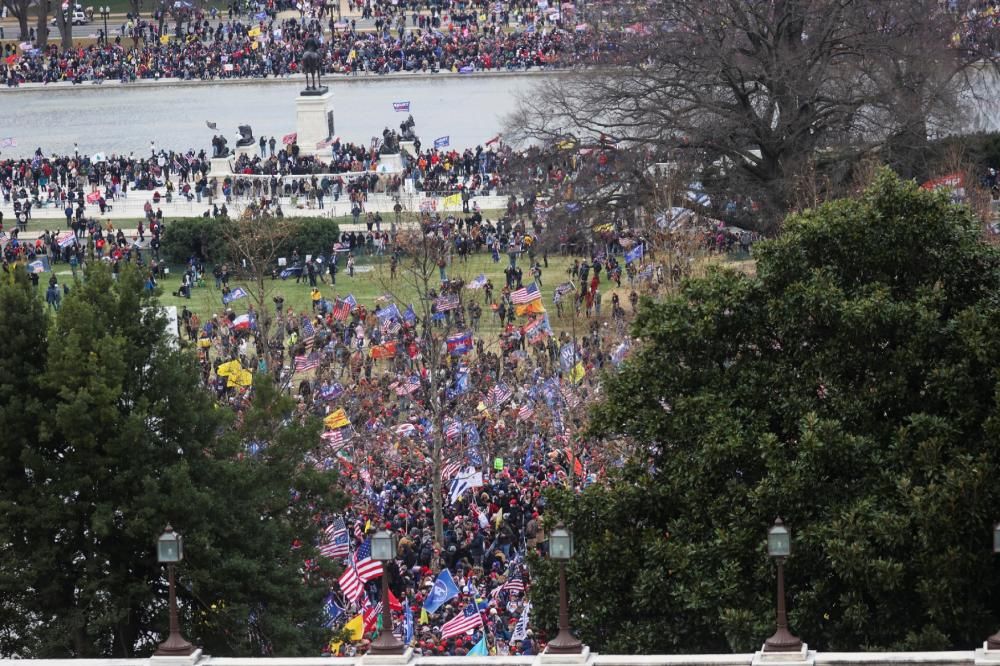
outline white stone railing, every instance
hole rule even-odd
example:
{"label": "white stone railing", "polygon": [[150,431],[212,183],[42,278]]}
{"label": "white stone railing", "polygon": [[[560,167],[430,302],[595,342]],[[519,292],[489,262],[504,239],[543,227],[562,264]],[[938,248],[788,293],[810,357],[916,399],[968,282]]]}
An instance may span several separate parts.
{"label": "white stone railing", "polygon": [[402,666],[717,666],[1000,666],[1000,651],[983,648],[976,650],[929,652],[822,652],[810,650],[804,645],[801,651],[785,653],[705,654],[659,655],[631,655],[597,654],[585,649],[581,655],[561,655],[474,657],[414,656],[410,653],[400,656],[375,656],[328,658],[236,658],[205,656],[199,651],[189,657],[159,657],[128,659],[44,659],[36,660],[0,659],[0,666]]}

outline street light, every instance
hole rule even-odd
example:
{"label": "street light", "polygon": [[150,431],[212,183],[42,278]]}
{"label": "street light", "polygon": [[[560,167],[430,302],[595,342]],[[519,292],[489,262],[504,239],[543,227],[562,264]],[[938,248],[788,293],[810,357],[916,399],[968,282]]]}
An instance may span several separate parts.
{"label": "street light", "polygon": [[104,24],[104,41],[105,45],[108,44],[108,18],[110,14],[110,6],[99,6],[100,15],[102,16]]}
{"label": "street light", "polygon": [[397,550],[395,535],[385,530],[380,530],[371,539],[371,553],[372,559],[382,562],[383,567],[381,589],[382,611],[382,628],[378,636],[371,644],[369,648],[369,654],[380,655],[403,655],[405,648],[404,644],[394,635],[389,598],[388,575],[388,563],[396,558]]}
{"label": "street light", "polygon": [[580,654],[583,650],[582,644],[573,634],[569,626],[569,620],[565,564],[574,554],[574,543],[572,535],[565,527],[561,521],[549,535],[548,544],[549,557],[559,562],[559,632],[555,639],[549,642],[545,653],[556,654]]}
{"label": "street light", "polygon": [[168,523],[164,532],[159,538],[157,544],[157,552],[158,562],[168,564],[169,596],[169,614],[170,632],[167,640],[160,644],[154,656],[189,656],[197,650],[181,636],[178,621],[175,587],[174,564],[183,560],[183,540],[180,534],[176,533]]}
{"label": "street light", "polygon": [[791,548],[790,533],[779,517],[775,521],[774,526],[769,530],[767,541],[768,554],[777,560],[777,607],[776,620],[777,628],[774,634],[764,642],[763,652],[796,652],[802,648],[802,641],[789,631],[786,613],[785,600],[783,565],[785,558],[790,555]]}
{"label": "street light", "polygon": [[[993,554],[1000,554],[1000,521],[994,525],[993,532]],[[988,650],[1000,650],[1000,631],[998,631],[987,639],[987,644],[986,646]]]}

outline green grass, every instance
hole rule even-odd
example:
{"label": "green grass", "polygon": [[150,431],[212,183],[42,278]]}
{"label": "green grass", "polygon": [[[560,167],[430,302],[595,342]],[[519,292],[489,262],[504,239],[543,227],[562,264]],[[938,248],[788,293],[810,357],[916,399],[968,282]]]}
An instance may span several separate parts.
{"label": "green grass", "polygon": [[[372,267],[368,272],[358,272],[353,279],[348,276],[342,259],[336,285],[318,284],[323,297],[330,300],[352,294],[358,302],[371,311],[377,298],[388,292],[394,296],[401,309],[412,302],[419,313],[417,288],[400,272],[396,280],[389,280],[388,258],[363,258],[358,264],[359,268]],[[173,296],[180,283],[180,269],[172,269],[169,278],[160,282],[163,293],[161,300],[165,305],[186,306],[203,319],[224,313],[221,291],[215,288],[214,278],[207,274],[204,286],[194,288],[190,299]],[[552,300],[554,287],[570,278],[566,270],[572,263],[573,257],[549,257],[549,268],[542,268],[543,305],[549,311],[550,323],[555,330],[570,330],[573,326],[572,317],[558,318]],[[482,273],[491,278],[495,288],[494,299],[498,299],[504,283],[503,269],[507,266],[507,256],[502,254],[500,262],[494,263],[488,254],[473,255],[466,263],[455,261],[447,270],[448,277],[470,280]],[[266,280],[265,304],[273,309],[272,297],[279,295],[283,296],[285,308],[291,308],[300,313],[311,312],[310,288],[305,278],[298,284],[293,279]],[[481,333],[495,335],[500,329],[499,322],[485,306],[479,328]],[[602,281],[602,319],[609,320],[611,307],[611,290],[608,281]],[[246,312],[253,299],[245,298],[230,304],[231,309],[238,314]],[[474,299],[483,305],[483,291],[466,290],[463,295],[464,303]],[[530,283],[526,256],[518,264],[524,272],[523,283]],[[229,287],[245,286],[249,293],[251,285],[244,280],[232,279]],[[624,281],[619,296],[625,305],[629,293],[628,284]],[[577,333],[583,332],[586,325],[581,317],[576,323]]]}

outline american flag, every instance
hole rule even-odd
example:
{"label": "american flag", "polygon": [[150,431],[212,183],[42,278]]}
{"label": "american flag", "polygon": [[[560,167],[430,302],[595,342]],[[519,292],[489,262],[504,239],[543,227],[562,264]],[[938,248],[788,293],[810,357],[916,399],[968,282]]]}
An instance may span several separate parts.
{"label": "american flag", "polygon": [[459,296],[456,294],[443,294],[435,301],[437,312],[443,312],[458,308],[460,304]]}
{"label": "american flag", "polygon": [[347,599],[356,602],[364,593],[364,583],[382,576],[382,563],[371,558],[371,545],[370,540],[365,540],[355,553],[353,560],[338,580],[339,584]]}
{"label": "american flag", "polygon": [[480,613],[473,604],[469,604],[462,613],[456,616],[441,626],[441,638],[446,639],[469,632],[482,625],[482,619]]}
{"label": "american flag", "polygon": [[343,517],[338,517],[324,530],[328,541],[319,548],[320,553],[325,556],[332,559],[337,559],[345,557],[349,554],[349,535]]}
{"label": "american flag", "polygon": [[302,340],[305,344],[307,348],[310,347],[315,336],[315,329],[310,321],[308,317],[303,317],[301,329]]}
{"label": "american flag", "polygon": [[413,375],[399,383],[396,388],[397,395],[407,395],[414,392],[420,388],[420,380],[418,376]]}
{"label": "american flag", "polygon": [[504,584],[496,588],[490,593],[491,597],[496,598],[503,592],[511,593],[513,592],[524,593],[525,587],[520,572],[514,572],[511,576]]}
{"label": "american flag", "polygon": [[404,423],[399,425],[394,428],[394,432],[399,435],[406,436],[413,434],[416,430],[416,426],[412,424],[408,423]]}
{"label": "american flag", "polygon": [[539,290],[534,282],[525,287],[524,287],[513,292],[510,295],[512,303],[517,304],[525,304],[541,298],[541,295]]}
{"label": "american flag", "polygon": [[498,407],[512,398],[513,394],[509,387],[503,383],[498,383],[491,388],[487,395],[486,402],[494,407]]}
{"label": "american flag", "polygon": [[442,480],[448,480],[454,477],[462,469],[463,465],[461,462],[451,462],[444,466],[441,473]]}
{"label": "american flag", "polygon": [[320,355],[316,352],[312,352],[308,356],[304,355],[295,356],[295,372],[303,372],[317,368],[320,364]]}
{"label": "american flag", "polygon": [[462,430],[462,423],[456,420],[452,420],[448,425],[445,432],[446,438],[451,439],[457,437],[461,434]]}
{"label": "american flag", "polygon": [[519,408],[517,415],[516,420],[525,421],[531,418],[534,414],[534,407],[530,403],[526,403]]}
{"label": "american flag", "polygon": [[333,450],[335,452],[344,446],[351,438],[351,434],[349,426],[325,432],[321,434],[321,439],[329,443]]}
{"label": "american flag", "polygon": [[341,321],[345,321],[349,318],[351,310],[351,305],[346,301],[336,298],[332,313],[333,318]]}
{"label": "american flag", "polygon": [[579,406],[581,403],[580,399],[567,387],[564,386],[560,387],[560,392],[563,398],[566,402],[568,408],[572,410]]}
{"label": "american flag", "polygon": [[401,324],[398,320],[392,319],[394,320],[388,320],[381,322],[382,333],[386,336],[392,336],[397,334],[402,328]]}

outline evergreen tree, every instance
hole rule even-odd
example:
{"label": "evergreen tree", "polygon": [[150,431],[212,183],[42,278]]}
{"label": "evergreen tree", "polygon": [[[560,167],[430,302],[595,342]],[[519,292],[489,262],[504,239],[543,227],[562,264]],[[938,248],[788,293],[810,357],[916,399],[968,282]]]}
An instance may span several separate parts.
{"label": "evergreen tree", "polygon": [[[592,487],[579,498],[555,492],[551,508],[574,528],[579,551],[570,568],[575,623],[584,639],[601,652],[752,651],[773,631],[774,569],[765,552],[765,532],[779,514],[793,530],[794,549],[786,567],[792,629],[814,648],[826,650],[972,648],[999,625],[1000,565],[990,551],[990,528],[998,517],[1000,342],[995,333],[1000,322],[1000,253],[980,240],[980,227],[969,211],[884,172],[862,196],[791,216],[781,238],[755,247],[756,276],[721,270],[686,283],[677,296],[643,306],[634,330],[644,345],[608,383],[606,398],[593,413],[594,434],[629,438],[647,446],[648,458],[633,462],[608,488]],[[537,609],[552,622],[553,571],[540,563]]]}
{"label": "evergreen tree", "polygon": [[[0,596],[15,612],[11,629],[26,656],[49,657],[131,656],[149,654],[166,635],[166,570],[155,560],[155,540],[168,522],[185,537],[185,560],[178,567],[178,593],[187,637],[209,649],[232,655],[311,653],[321,646],[321,579],[303,585],[303,560],[314,557],[319,526],[309,517],[336,508],[340,500],[331,478],[303,465],[304,453],[317,438],[318,425],[304,424],[267,384],[259,388],[244,428],[232,428],[228,410],[218,408],[209,394],[200,388],[197,363],[189,352],[175,349],[165,332],[166,319],[137,271],[126,268],[116,280],[106,266],[94,266],[64,300],[46,339],[43,315],[20,280],[0,286],[0,304],[23,304],[23,322],[0,318],[0,334],[14,328],[24,331],[22,345],[37,344],[38,351],[20,362],[36,364],[40,371],[34,379],[3,376],[3,391],[20,391],[38,404],[18,417],[20,444],[4,443],[4,473],[24,480],[0,489],[0,507],[16,507],[0,517],[0,533],[10,535],[9,546],[0,550]],[[259,459],[242,455],[248,427],[265,433],[266,452]],[[13,361],[6,360],[2,370],[18,371]],[[292,551],[293,535],[303,546]],[[302,498],[293,502],[290,487]]]}

